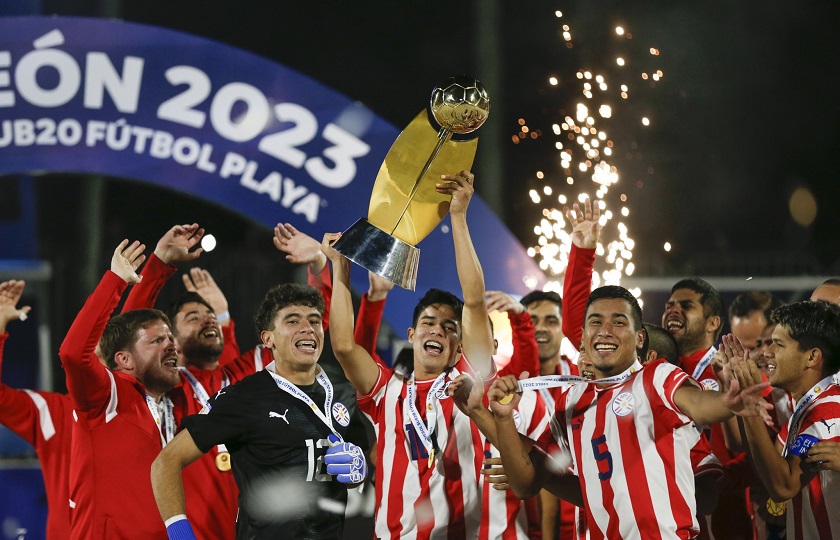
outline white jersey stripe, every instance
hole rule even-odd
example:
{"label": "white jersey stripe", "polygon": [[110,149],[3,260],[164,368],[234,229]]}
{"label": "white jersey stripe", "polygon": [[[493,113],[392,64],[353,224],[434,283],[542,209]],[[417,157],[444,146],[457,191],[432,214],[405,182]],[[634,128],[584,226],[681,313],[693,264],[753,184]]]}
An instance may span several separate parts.
{"label": "white jersey stripe", "polygon": [[699,431],[693,428],[690,419],[678,411],[672,399],[676,390],[689,379],[685,373],[666,363],[659,362],[646,367],[624,383],[597,389],[578,384],[564,390],[557,402],[557,410],[551,424],[552,441],[547,440],[549,432],[540,437],[540,444],[548,444],[547,452],[552,452],[551,444],[562,446],[565,440],[571,440],[574,467],[580,479],[592,538],[657,538],[687,537],[696,533],[699,526],[695,518],[694,487],[690,451],[699,438]]}
{"label": "white jersey stripe", "polygon": [[255,370],[260,371],[264,369],[264,364],[262,359],[263,349],[265,349],[265,344],[258,344],[255,348],[254,356]]}
{"label": "white jersey stripe", "polygon": [[44,440],[48,441],[54,436],[56,432],[46,400],[39,394],[31,390],[26,389],[24,390],[34,403],[38,411],[39,421],[39,426]]}
{"label": "white jersey stripe", "polygon": [[113,373],[109,370],[106,371],[110,379],[110,398],[106,409],[105,420],[107,424],[117,416],[118,396],[115,379]]}

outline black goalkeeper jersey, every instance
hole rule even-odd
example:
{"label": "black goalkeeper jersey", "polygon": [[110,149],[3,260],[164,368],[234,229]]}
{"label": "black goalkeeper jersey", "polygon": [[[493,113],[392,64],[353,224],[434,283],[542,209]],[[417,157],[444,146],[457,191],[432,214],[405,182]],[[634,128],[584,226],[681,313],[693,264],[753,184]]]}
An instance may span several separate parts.
{"label": "black goalkeeper jersey", "polygon": [[[279,388],[269,371],[261,371],[225,388],[210,400],[209,411],[183,419],[182,426],[187,429],[200,450],[206,452],[216,445],[224,444],[231,455],[232,471],[240,491],[240,511],[237,527],[237,539],[341,539],[347,495],[345,486],[327,474],[323,458],[328,447],[331,430],[304,401]],[[350,420],[356,410],[355,390],[345,381],[334,384],[332,403],[328,412],[324,410],[326,390],[316,381],[313,385],[299,386],[332,422],[334,428],[342,437],[346,436]]]}

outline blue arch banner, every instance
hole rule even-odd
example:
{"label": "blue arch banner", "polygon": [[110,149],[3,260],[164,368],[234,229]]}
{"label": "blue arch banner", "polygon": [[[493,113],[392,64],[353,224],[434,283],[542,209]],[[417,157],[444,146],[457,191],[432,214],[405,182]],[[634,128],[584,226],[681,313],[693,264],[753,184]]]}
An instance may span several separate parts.
{"label": "blue arch banner", "polygon": [[[46,17],[0,17],[0,175],[47,172],[86,173],[125,178],[162,186],[218,204],[268,227],[282,220],[318,238],[326,231],[342,231],[366,214],[371,190],[379,167],[400,131],[364,105],[282,65],[229,45],[162,28],[105,19]],[[542,285],[543,274],[508,230],[480,200],[473,201],[469,215],[476,248],[485,270],[488,286],[519,294],[526,291],[525,283]],[[422,244],[417,291],[435,287],[459,291],[447,219]],[[386,310],[386,319],[397,328],[407,328],[416,295],[395,291]],[[367,278],[360,269],[354,269],[354,285],[367,287]]]}

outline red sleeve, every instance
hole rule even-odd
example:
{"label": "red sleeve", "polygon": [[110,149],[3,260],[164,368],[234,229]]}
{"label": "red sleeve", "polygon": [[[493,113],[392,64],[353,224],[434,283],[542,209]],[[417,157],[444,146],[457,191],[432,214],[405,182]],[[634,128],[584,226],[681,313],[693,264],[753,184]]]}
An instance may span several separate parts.
{"label": "red sleeve", "polygon": [[137,284],[132,287],[122,309],[122,312],[140,309],[150,309],[154,308],[161,289],[168,280],[176,271],[176,267],[172,265],[168,265],[164,263],[156,256],[152,253],[140,273],[142,280]]}
{"label": "red sleeve", "polygon": [[499,371],[499,376],[512,375],[517,377],[524,371],[528,371],[531,376],[538,376],[540,372],[540,364],[533,322],[529,313],[526,311],[519,314],[508,314],[512,330],[513,352],[509,363]]}
{"label": "red sleeve", "polygon": [[322,270],[316,275],[312,273],[307,264],[307,283],[321,292],[324,298],[325,306],[324,312],[322,315],[322,325],[325,332],[327,331],[329,323],[329,315],[331,302],[332,290],[331,275],[329,269],[329,264],[326,264]]}
{"label": "red sleeve", "polygon": [[587,300],[591,291],[592,275],[595,257],[595,250],[580,248],[572,245],[564,280],[562,311],[562,329],[564,336],[570,340],[575,349],[579,348],[582,335]]}
{"label": "red sleeve", "polygon": [[362,298],[354,329],[354,341],[368,352],[374,359],[378,363],[382,364],[383,360],[378,355],[376,351],[377,340],[386,300],[374,302],[369,301],[367,293],[365,293]]}
{"label": "red sleeve", "polygon": [[690,451],[690,455],[692,467],[695,476],[712,473],[716,475],[723,475],[723,467],[718,459],[712,452],[711,447],[705,434],[701,432],[698,442],[694,445]]}
{"label": "red sleeve", "polygon": [[744,490],[752,485],[756,479],[754,475],[752,467],[747,458],[746,453],[740,453],[722,465],[724,473],[719,485],[719,491],[725,491]]}
{"label": "red sleeve", "polygon": [[233,319],[229,319],[229,324],[221,326],[222,330],[224,344],[222,353],[219,359],[219,365],[224,366],[233,362],[240,356],[240,350],[236,340],[235,329],[235,324]]}
{"label": "red sleeve", "polygon": [[[31,445],[35,446],[37,436],[38,416],[38,411],[35,403],[25,391],[12,388],[0,382],[0,423],[24,439]],[[2,369],[2,358],[4,346],[9,333],[0,334],[0,369]]]}
{"label": "red sleeve", "polygon": [[108,270],[75,319],[59,349],[59,355],[66,374],[66,381],[69,393],[81,411],[89,411],[106,408],[111,392],[111,378],[108,370],[100,361],[94,352],[97,344],[110,317],[127,285],[124,280]]}

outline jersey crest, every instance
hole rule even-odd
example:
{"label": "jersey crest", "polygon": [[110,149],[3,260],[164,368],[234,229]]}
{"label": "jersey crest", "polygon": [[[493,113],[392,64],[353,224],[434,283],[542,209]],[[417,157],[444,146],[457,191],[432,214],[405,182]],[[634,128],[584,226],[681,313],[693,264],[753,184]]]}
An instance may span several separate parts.
{"label": "jersey crest", "polygon": [[719,384],[717,380],[711,378],[707,378],[700,381],[700,383],[704,390],[708,390],[717,391],[720,389]]}
{"label": "jersey crest", "polygon": [[340,402],[336,402],[332,408],[332,414],[335,419],[341,426],[346,427],[350,424],[350,414],[346,406]]}
{"label": "jersey crest", "polygon": [[635,399],[632,393],[628,392],[623,392],[616,396],[612,403],[612,409],[615,415],[623,417],[631,413],[634,409],[635,403]]}

